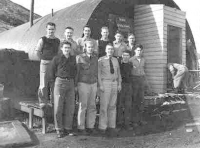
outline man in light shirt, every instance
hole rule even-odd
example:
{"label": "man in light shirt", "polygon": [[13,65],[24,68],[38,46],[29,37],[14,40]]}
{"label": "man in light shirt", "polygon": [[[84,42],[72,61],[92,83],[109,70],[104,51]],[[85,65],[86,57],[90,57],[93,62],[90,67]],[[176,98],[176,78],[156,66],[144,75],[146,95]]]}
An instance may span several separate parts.
{"label": "man in light shirt", "polygon": [[106,47],[106,56],[101,57],[98,62],[98,80],[100,88],[100,109],[99,128],[100,132],[105,133],[106,129],[108,129],[110,135],[111,134],[116,133],[116,107],[117,95],[120,90],[121,92],[121,77],[119,63],[117,59],[118,58],[113,57],[114,49],[112,45],[108,44]]}
{"label": "man in light shirt", "polygon": [[64,31],[65,38],[62,40],[70,42],[72,46],[71,45],[72,51],[71,49],[70,55],[77,55],[78,53],[78,47],[77,43],[73,40],[73,36],[74,30],[72,27],[69,26],[65,28],[65,33]]}

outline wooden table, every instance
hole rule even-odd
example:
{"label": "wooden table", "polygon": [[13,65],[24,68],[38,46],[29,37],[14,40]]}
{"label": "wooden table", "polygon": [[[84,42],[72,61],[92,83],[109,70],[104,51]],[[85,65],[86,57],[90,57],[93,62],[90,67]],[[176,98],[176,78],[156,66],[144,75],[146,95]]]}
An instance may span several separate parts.
{"label": "wooden table", "polygon": [[[21,101],[20,103],[19,101],[20,107],[20,109],[21,111],[29,113],[29,120],[28,118],[29,128],[32,129],[33,127],[33,115],[38,116],[36,117],[41,117],[42,119],[42,133],[45,134],[46,132],[46,119],[45,108],[41,108],[39,105],[38,101]],[[52,107],[48,105],[47,107]]]}

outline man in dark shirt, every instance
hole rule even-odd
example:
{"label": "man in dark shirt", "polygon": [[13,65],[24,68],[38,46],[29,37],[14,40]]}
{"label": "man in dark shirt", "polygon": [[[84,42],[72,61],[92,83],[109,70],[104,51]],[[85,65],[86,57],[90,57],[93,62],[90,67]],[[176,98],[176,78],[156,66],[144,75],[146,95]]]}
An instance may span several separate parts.
{"label": "man in dark shirt", "polygon": [[97,39],[98,49],[98,58],[99,58],[106,55],[105,48],[106,50],[106,45],[110,43],[111,43],[111,42],[108,37],[109,35],[109,31],[108,27],[105,27],[105,26],[101,28],[101,37],[98,41]]}
{"label": "man in dark shirt", "polygon": [[48,22],[46,26],[46,32],[47,32],[46,36],[44,36],[40,38],[36,47],[37,55],[40,60],[40,84],[38,92],[38,96],[39,102],[41,107],[46,106],[44,105],[48,103],[48,100],[50,100],[49,96],[49,92],[50,88],[48,85],[47,76],[47,71],[49,64],[53,58],[53,57],[57,55],[59,47],[60,41],[59,39],[55,37],[56,26],[54,23],[50,22]]}
{"label": "man in dark shirt", "polygon": [[76,60],[75,56],[71,56],[70,54],[71,50],[71,43],[67,41],[63,41],[61,44],[61,49],[62,53],[54,57],[52,61],[50,66],[49,79],[53,84],[54,82],[54,116],[55,128],[57,132],[58,136],[58,138],[63,137],[63,131],[68,135],[72,135],[72,126],[74,113],[75,103],[75,91],[74,80],[77,72],[76,65]]}
{"label": "man in dark shirt", "polygon": [[95,47],[93,41],[86,41],[85,44],[84,49],[84,53],[77,56],[77,85],[79,97],[79,101],[78,118],[78,130],[80,134],[87,134],[85,130],[86,127],[89,133],[96,133],[96,130],[94,130],[95,121],[96,117],[96,106],[95,99],[97,91],[98,70],[98,58],[99,57],[95,56],[94,51]]}
{"label": "man in dark shirt", "polygon": [[132,130],[132,128],[130,125],[131,120],[131,116],[132,108],[131,109],[132,101],[132,91],[131,78],[131,74],[132,66],[129,62],[130,57],[131,55],[131,51],[127,50],[124,50],[122,54],[122,59],[119,60],[120,69],[121,73],[122,81],[122,89],[120,93],[119,94],[117,105],[117,116],[118,126],[119,124],[122,128],[123,127],[128,130]]}

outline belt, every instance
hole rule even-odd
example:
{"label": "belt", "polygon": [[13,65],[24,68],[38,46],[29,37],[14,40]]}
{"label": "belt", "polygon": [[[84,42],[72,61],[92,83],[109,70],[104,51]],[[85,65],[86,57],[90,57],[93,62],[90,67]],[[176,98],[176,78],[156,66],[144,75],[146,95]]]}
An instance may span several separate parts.
{"label": "belt", "polygon": [[117,79],[101,79],[105,81],[109,81],[113,82],[117,81]]}
{"label": "belt", "polygon": [[69,81],[73,80],[73,78],[67,78],[69,77],[65,78],[59,77],[58,78]]}

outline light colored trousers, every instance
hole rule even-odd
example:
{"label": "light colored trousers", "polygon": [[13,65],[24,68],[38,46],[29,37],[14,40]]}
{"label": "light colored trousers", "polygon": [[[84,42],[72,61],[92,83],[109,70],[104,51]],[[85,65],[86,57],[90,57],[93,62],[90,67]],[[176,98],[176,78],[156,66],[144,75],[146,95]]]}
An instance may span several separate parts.
{"label": "light colored trousers", "polygon": [[41,60],[40,65],[40,85],[38,91],[38,95],[39,103],[47,103],[49,99],[48,87],[47,74],[47,70],[50,63],[50,61],[48,60]]}
{"label": "light colored trousers", "polygon": [[69,80],[62,79],[57,77],[55,81],[54,94],[54,115],[55,129],[57,130],[61,130],[65,129],[69,130],[72,129],[73,119],[74,115],[75,103],[75,94],[74,85],[74,81],[73,79]]}
{"label": "light colored trousers", "polygon": [[86,123],[86,127],[89,128],[94,128],[96,116],[96,106],[95,99],[97,91],[97,83],[91,84],[83,83],[79,82],[78,85],[79,102],[78,117],[77,115],[78,121],[78,129],[85,129],[85,121]]}
{"label": "light colored trousers", "polygon": [[104,79],[102,83],[104,87],[104,92],[101,91],[100,98],[100,112],[99,125],[99,129],[105,130],[107,127],[110,128],[115,128],[116,126],[116,109],[117,93],[118,93],[117,88],[117,81],[105,80]]}
{"label": "light colored trousers", "polygon": [[187,83],[189,75],[188,70],[187,68],[183,68],[183,69],[178,70],[176,76],[175,74],[173,82],[174,84],[174,88],[179,88],[180,87],[187,88]]}

